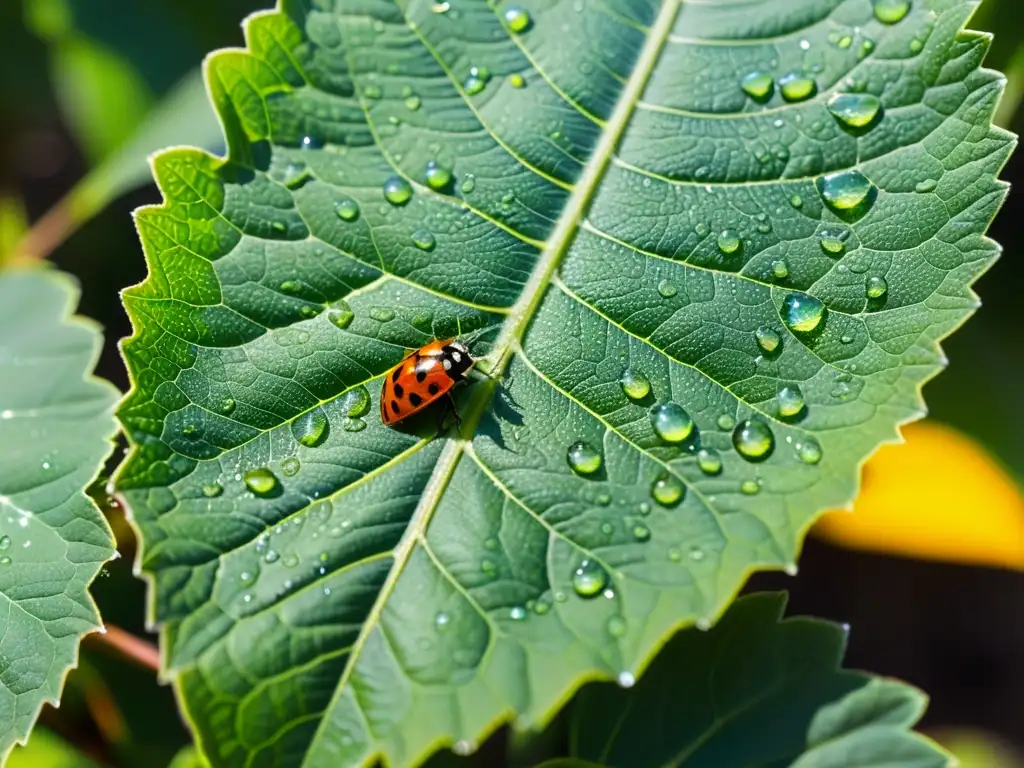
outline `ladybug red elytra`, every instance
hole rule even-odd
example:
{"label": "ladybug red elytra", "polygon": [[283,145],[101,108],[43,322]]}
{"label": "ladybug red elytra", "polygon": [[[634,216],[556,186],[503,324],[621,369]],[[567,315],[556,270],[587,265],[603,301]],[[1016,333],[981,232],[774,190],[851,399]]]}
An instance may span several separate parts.
{"label": "ladybug red elytra", "polygon": [[393,425],[422,410],[448,393],[463,376],[476,362],[466,345],[454,339],[432,341],[407,357],[385,376],[380,402],[382,422],[386,425]]}

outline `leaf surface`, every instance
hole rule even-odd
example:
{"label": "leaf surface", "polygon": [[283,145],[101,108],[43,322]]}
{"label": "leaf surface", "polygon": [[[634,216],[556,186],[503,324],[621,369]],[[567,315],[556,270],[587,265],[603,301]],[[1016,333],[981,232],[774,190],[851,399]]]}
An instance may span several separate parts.
{"label": "leaf surface", "polygon": [[98,353],[101,335],[91,323],[70,316],[78,296],[67,277],[38,270],[11,270],[0,274],[0,607],[0,755],[6,755],[16,742],[24,742],[44,702],[58,702],[66,672],[76,663],[81,636],[98,628],[99,616],[87,589],[104,562],[113,555],[113,538],[103,517],[84,493],[113,447],[110,440],[116,430],[112,412],[118,395],[108,383],[90,377]]}
{"label": "leaf surface", "polygon": [[625,691],[606,684],[585,687],[572,707],[570,740],[572,757],[602,765],[641,768],[657,766],[728,768],[732,766],[888,766],[892,768],[945,768],[950,756],[911,729],[923,714],[927,700],[920,691],[903,683],[840,668],[846,644],[846,629],[826,621],[801,617],[781,620],[785,594],[760,593],[739,599],[710,633],[682,632],[669,643],[634,689]]}
{"label": "leaf surface", "polygon": [[[227,135],[229,159],[172,149],[154,162],[165,203],[137,214],[151,277],[124,295],[136,332],[123,349],[136,386],[119,411],[135,447],[118,480],[143,540],[142,569],[153,581],[152,619],[163,627],[165,657],[202,747],[214,765],[349,766],[384,756],[394,766],[412,765],[444,743],[466,751],[507,717],[526,727],[543,723],[586,678],[633,680],[672,630],[719,615],[751,569],[790,567],[815,513],[851,500],[860,462],[922,410],[919,386],[943,364],[938,344],[977,304],[968,285],[997,255],[983,232],[1005,194],[995,177],[1013,142],[990,123],[1001,79],[979,68],[987,39],[960,31],[975,4],[961,0],[917,0],[899,20],[865,0],[769,0],[739,4],[598,0],[505,4],[323,0],[249,18],[246,50],[220,52],[208,62],[208,83]],[[459,334],[471,341],[485,374],[458,391],[461,429],[438,432],[435,412],[385,429],[378,418],[382,378],[411,348]]]}

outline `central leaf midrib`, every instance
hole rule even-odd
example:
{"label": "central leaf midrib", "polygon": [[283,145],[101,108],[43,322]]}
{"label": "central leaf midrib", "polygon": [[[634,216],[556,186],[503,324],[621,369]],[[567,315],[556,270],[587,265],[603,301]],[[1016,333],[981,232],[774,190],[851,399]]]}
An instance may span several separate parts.
{"label": "central leaf midrib", "polygon": [[[589,205],[652,73],[678,13],[682,0],[665,0],[637,59],[636,64],[596,145],[518,301],[514,304],[491,353],[480,364],[491,378],[477,387],[478,391],[464,417],[459,439],[450,441],[441,454],[406,530],[394,551],[394,562],[352,649],[349,661],[334,691],[328,709],[333,705],[349,680],[366,642],[417,541],[421,539],[452,475],[461,457],[467,440],[472,438],[490,400],[498,379],[504,371],[546,291],[563,255],[571,244]],[[306,754],[306,760],[312,755],[329,719],[324,716]]]}

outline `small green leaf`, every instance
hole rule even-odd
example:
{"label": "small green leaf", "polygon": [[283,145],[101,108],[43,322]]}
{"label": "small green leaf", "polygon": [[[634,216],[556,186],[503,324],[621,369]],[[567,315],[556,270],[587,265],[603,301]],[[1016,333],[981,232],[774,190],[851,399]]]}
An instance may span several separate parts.
{"label": "small green leaf", "polygon": [[40,270],[0,273],[0,601],[3,605],[0,636],[0,756],[26,738],[44,702],[58,702],[66,673],[76,661],[81,636],[97,629],[99,617],[87,589],[104,562],[113,555],[113,539],[104,518],[84,493],[112,448],[111,438],[116,431],[112,411],[117,394],[108,383],[90,377],[100,346],[100,333],[91,323],[71,316],[78,293],[65,276]]}
{"label": "small green leaf", "polygon": [[[864,458],[923,410],[919,387],[943,365],[938,343],[977,306],[969,285],[998,254],[983,232],[1006,192],[995,178],[1014,142],[990,123],[1002,80],[980,67],[987,39],[961,30],[975,4],[966,0],[914,0],[906,14],[876,13],[866,0],[681,3],[677,0],[447,4],[424,0],[287,2],[246,22],[247,49],[219,52],[208,61],[208,83],[230,147],[226,161],[193,149],[170,149],[153,162],[164,203],[137,213],[151,277],[123,297],[135,329],[123,352],[136,385],[119,410],[134,450],[117,478],[141,534],[143,570],[153,579],[153,620],[163,626],[167,664],[204,752],[215,767],[267,763],[314,768],[385,762],[408,767],[444,744],[467,753],[505,718],[535,728],[586,678],[632,678],[674,629],[718,617],[752,569],[793,567],[803,533],[821,510],[849,502]],[[386,428],[378,416],[414,404],[380,401],[383,378],[412,348],[459,334],[470,344],[484,374],[455,389],[462,427],[439,430],[435,411]],[[872,94],[867,98],[832,102],[840,92]]]}
{"label": "small green leaf", "polygon": [[786,595],[762,593],[739,599],[711,632],[686,631],[670,641],[635,688],[626,690],[607,684],[586,686],[572,706],[570,722],[572,757],[604,765],[643,768],[661,766],[729,768],[733,766],[758,765],[843,768],[885,765],[894,768],[945,768],[950,756],[911,729],[921,717],[927,700],[919,691],[902,683],[839,668],[845,647],[845,629],[829,622],[804,618],[781,619]]}
{"label": "small green leaf", "polygon": [[60,737],[46,729],[41,727],[34,731],[28,744],[16,748],[10,755],[5,764],[7,768],[97,768],[96,763],[80,753],[70,744]]}

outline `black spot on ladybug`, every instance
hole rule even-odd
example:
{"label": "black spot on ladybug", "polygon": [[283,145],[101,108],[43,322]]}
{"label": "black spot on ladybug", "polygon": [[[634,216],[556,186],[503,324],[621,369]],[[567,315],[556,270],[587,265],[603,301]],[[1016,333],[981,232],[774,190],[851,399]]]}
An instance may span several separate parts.
{"label": "black spot on ladybug", "polygon": [[416,372],[416,377],[417,381],[422,383],[426,378],[427,374],[425,370],[420,370]]}
{"label": "black spot on ladybug", "polygon": [[395,400],[392,400],[390,404],[392,410],[396,415],[400,414],[400,408],[398,404]]}
{"label": "black spot on ladybug", "polygon": [[401,384],[395,383],[394,386],[394,392],[397,398],[400,399],[404,397],[404,390]]}
{"label": "black spot on ladybug", "polygon": [[391,376],[392,382],[397,382],[399,379],[401,374],[402,366],[397,366]]}
{"label": "black spot on ladybug", "polygon": [[412,391],[409,396],[409,400],[412,406],[416,407],[420,406],[423,400],[421,396]]}
{"label": "black spot on ladybug", "polygon": [[439,390],[439,386],[435,383],[431,383],[428,387],[428,392],[432,395],[438,394]]}

